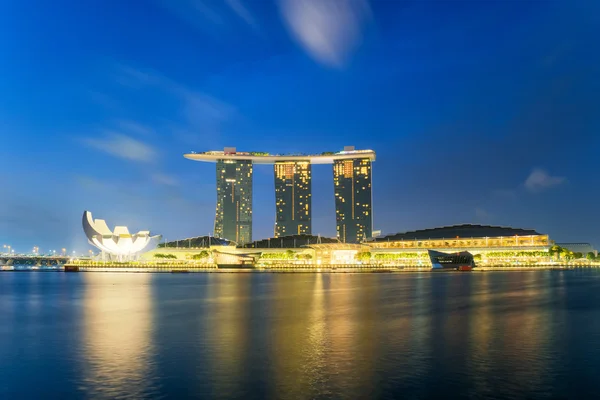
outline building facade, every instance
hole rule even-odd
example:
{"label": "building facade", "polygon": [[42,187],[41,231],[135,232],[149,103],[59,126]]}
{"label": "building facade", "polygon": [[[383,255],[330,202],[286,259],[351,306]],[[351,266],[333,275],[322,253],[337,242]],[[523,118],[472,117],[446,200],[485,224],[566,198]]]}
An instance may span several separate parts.
{"label": "building facade", "polygon": [[109,229],[105,221],[101,219],[93,219],[91,212],[84,211],[82,219],[82,226],[90,244],[98,248],[101,252],[100,256],[105,262],[107,257],[113,261],[117,261],[122,262],[136,260],[144,252],[151,250],[157,246],[162,236],[158,235],[151,236],[149,231],[140,231],[132,235],[126,226],[116,226],[113,231]]}
{"label": "building facade", "polygon": [[274,163],[275,190],[276,204],[276,216],[274,237],[293,235],[311,234],[311,166],[310,161],[279,161]]}
{"label": "building facade", "polygon": [[367,158],[354,158],[356,159],[335,160],[333,164],[337,238],[343,243],[357,243],[372,238],[372,187],[371,159]]}
{"label": "building facade", "polygon": [[557,243],[555,244],[559,246],[570,250],[576,253],[579,252],[583,254],[583,256],[587,255],[587,253],[592,253],[596,256],[598,255],[598,251],[595,249],[593,247],[590,243]]}
{"label": "building facade", "polygon": [[[468,252],[477,267],[492,268],[545,268],[549,266],[567,265],[572,262],[550,251],[554,243],[547,234],[539,233],[532,229],[523,229],[508,227],[464,224],[405,232],[374,238],[364,243],[341,243],[338,239],[307,235],[292,235],[265,239],[240,246],[222,241],[206,241],[207,237],[186,239],[169,243],[154,252],[168,252],[177,255],[177,259],[194,259],[193,255],[206,250],[217,250],[223,253],[245,256],[252,254],[256,255],[255,266],[259,268],[318,268],[332,266],[339,268],[372,268],[429,269],[434,267],[431,254],[436,254],[439,262],[440,256],[455,255]],[[578,264],[582,260],[572,260]]]}
{"label": "building facade", "polygon": [[215,219],[214,234],[216,237],[223,238],[234,241],[239,244],[243,244],[252,241],[252,196],[253,164],[251,160],[240,160],[222,159],[217,161],[217,202]]}
{"label": "building facade", "polygon": [[335,193],[337,236],[341,241],[351,243],[359,242],[371,238],[372,232],[371,164],[376,159],[374,150],[357,150],[352,146],[346,146],[343,151],[314,154],[271,154],[264,152],[239,152],[233,147],[226,148],[222,151],[211,151],[185,154],[184,157],[191,160],[217,164],[217,202],[214,235],[234,241],[239,244],[244,244],[252,241],[252,177],[253,165],[258,164],[274,165],[275,179],[276,214],[275,237],[312,233],[311,203],[312,197],[311,183],[312,179],[312,164],[326,164],[333,165],[335,185]]}

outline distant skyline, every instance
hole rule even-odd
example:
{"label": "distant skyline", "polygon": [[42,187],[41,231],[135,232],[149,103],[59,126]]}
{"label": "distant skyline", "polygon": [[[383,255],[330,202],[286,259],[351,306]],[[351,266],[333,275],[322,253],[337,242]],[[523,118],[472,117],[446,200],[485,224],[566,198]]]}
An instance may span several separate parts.
{"label": "distant skyline", "polygon": [[[600,29],[600,3],[593,1],[426,1],[403,2],[352,0],[277,0],[260,2],[239,0],[69,1],[36,1],[0,3],[0,153],[1,167],[0,242],[20,251],[58,249],[89,250],[81,225],[81,213],[88,209],[111,226],[128,225],[131,231],[147,229],[169,240],[209,234],[213,231],[216,202],[214,165],[185,160],[182,154],[235,147],[239,150],[278,153],[340,151],[345,146],[375,150],[378,159],[373,164],[373,229],[390,233],[462,223],[477,223],[535,229],[559,242],[589,242],[600,249],[598,163],[600,140],[600,53],[596,50]],[[312,171],[312,234],[334,237],[336,230],[331,166],[315,164]],[[254,167],[253,238],[272,237],[275,223],[273,166]]]}

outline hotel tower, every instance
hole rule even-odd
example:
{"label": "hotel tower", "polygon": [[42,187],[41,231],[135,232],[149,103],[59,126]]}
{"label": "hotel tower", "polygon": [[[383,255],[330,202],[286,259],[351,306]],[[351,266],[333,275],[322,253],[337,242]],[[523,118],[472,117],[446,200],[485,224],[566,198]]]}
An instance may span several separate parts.
{"label": "hotel tower", "polygon": [[275,186],[276,208],[275,237],[286,236],[296,234],[311,234],[311,165],[309,160],[304,161],[275,161],[274,166]]}
{"label": "hotel tower", "polygon": [[270,164],[274,166],[275,189],[275,237],[312,233],[311,203],[312,195],[312,164],[332,164],[335,195],[337,237],[341,242],[356,243],[372,237],[372,217],[371,164],[376,158],[373,150],[356,150],[350,146],[337,153],[328,152],[312,155],[271,155],[267,153],[249,152],[237,152],[235,148],[226,148],[222,151],[210,151],[202,153],[190,153],[183,156],[191,160],[216,163],[217,179],[217,201],[214,232],[215,236],[232,240],[239,244],[252,242],[252,177],[254,164]]}

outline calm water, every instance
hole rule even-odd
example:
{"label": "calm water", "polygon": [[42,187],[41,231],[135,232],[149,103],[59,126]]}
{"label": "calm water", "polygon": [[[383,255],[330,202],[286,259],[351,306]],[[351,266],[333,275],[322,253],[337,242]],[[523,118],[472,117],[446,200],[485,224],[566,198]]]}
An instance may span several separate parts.
{"label": "calm water", "polygon": [[600,390],[600,271],[544,271],[528,272],[387,274],[242,274],[0,273],[0,399],[79,398],[237,398],[241,399],[366,398],[599,398]]}

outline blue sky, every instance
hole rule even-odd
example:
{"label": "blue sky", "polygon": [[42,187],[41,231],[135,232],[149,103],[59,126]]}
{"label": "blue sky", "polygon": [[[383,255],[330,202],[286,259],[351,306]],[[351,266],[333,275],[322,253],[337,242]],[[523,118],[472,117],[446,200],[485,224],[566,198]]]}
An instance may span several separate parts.
{"label": "blue sky", "polygon": [[[584,241],[600,247],[598,161],[600,138],[600,52],[596,51],[600,28],[600,3],[587,1],[428,1],[304,0],[246,1],[242,0],[34,1],[0,3],[0,148],[2,196],[0,203],[0,242],[26,252],[32,247],[88,250],[79,219],[85,209],[112,225],[125,224],[133,230],[148,229],[172,239],[211,233],[216,199],[214,166],[185,160],[182,153],[234,146],[243,151],[308,152],[336,151],[347,145],[376,150],[378,159],[374,165],[374,227],[388,233],[458,223],[485,223],[537,229],[558,241]],[[313,232],[332,237],[335,233],[332,174],[329,166],[313,167]],[[273,172],[268,166],[256,166],[254,188],[254,238],[271,237],[274,219]]]}

